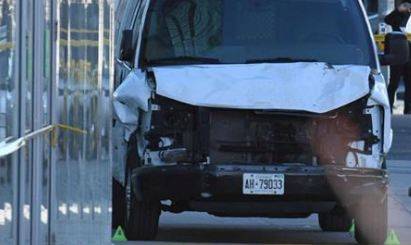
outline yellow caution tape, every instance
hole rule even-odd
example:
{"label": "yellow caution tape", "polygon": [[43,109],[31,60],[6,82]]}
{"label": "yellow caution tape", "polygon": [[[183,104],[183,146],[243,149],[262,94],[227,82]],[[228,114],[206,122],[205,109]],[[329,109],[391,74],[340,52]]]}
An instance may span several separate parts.
{"label": "yellow caution tape", "polygon": [[8,42],[4,43],[0,43],[0,52],[4,50],[12,49],[14,47],[13,44],[14,43]]}
{"label": "yellow caution tape", "polygon": [[61,129],[70,131],[75,133],[84,134],[86,135],[88,133],[86,131],[72,126],[61,124],[53,124],[55,125],[50,125],[30,133],[22,137],[15,140],[10,141],[10,138],[0,142],[0,158],[7,156],[16,152],[27,144],[28,141],[32,139],[51,132],[51,143],[52,147],[57,147],[57,140],[58,134],[57,129]]}
{"label": "yellow caution tape", "polygon": [[[59,42],[60,46],[81,47],[98,47],[100,44],[98,40],[89,40],[85,39],[75,40],[71,40],[69,41],[65,39],[60,39]],[[0,44],[0,52],[6,50],[12,49],[14,47],[13,43],[9,42],[8,43]],[[108,45],[110,44],[110,40],[106,38],[105,38],[103,42],[104,45]]]}
{"label": "yellow caution tape", "polygon": [[[385,34],[377,34],[375,35],[374,36],[375,40],[378,41],[384,41],[385,37]],[[407,37],[410,42],[411,40],[411,34],[407,34]]]}
{"label": "yellow caution tape", "polygon": [[83,130],[82,129],[67,125],[61,124],[57,124],[56,127],[70,131],[81,134],[87,135],[87,131]]}
{"label": "yellow caution tape", "polygon": [[[60,31],[64,33],[70,33],[68,32],[72,33],[93,34],[97,34],[101,31],[98,30],[88,29],[69,29],[61,28]],[[105,34],[106,33],[110,33],[110,29],[104,29]]]}
{"label": "yellow caution tape", "polygon": [[[93,40],[81,39],[83,40],[71,40],[69,41],[61,38],[59,42],[60,46],[83,47],[87,47],[85,46],[92,47],[97,47],[100,45],[99,41]],[[13,44],[9,42],[10,43],[0,44],[0,52],[4,50],[12,49],[14,46]],[[110,40],[108,39],[104,39],[103,43],[104,45],[108,45],[110,44]]]}
{"label": "yellow caution tape", "polygon": [[[374,38],[377,44],[378,49],[382,52],[383,50],[384,52],[385,46],[385,34],[376,34],[378,35],[374,35]],[[411,34],[407,34],[407,37],[410,42],[411,40]]]}
{"label": "yellow caution tape", "polygon": [[[79,47],[87,47],[85,46],[93,47],[97,47],[100,45],[99,41],[93,40],[81,39],[83,40],[71,40],[69,41],[65,39],[60,39],[59,42],[60,46],[64,46]],[[110,40],[108,39],[104,39],[104,45],[108,45],[110,44]]]}
{"label": "yellow caution tape", "polygon": [[55,127],[54,128],[51,135],[51,144],[53,148],[57,146],[58,138],[58,133],[57,129],[60,129],[58,128],[65,130],[80,134],[87,135],[87,131],[83,130],[82,129],[67,125],[63,124],[57,124],[53,126]]}

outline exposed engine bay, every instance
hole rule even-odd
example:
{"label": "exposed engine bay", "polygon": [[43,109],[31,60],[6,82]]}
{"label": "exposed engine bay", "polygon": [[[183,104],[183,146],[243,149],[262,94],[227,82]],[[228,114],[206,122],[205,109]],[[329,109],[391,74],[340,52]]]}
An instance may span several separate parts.
{"label": "exposed engine bay", "polygon": [[323,114],[289,111],[222,109],[192,106],[163,97],[157,95],[152,102],[151,125],[144,134],[144,138],[147,143],[144,153],[146,164],[196,163],[219,164],[269,164],[292,163],[315,165],[330,164],[347,166],[347,161],[352,161],[351,165],[360,166],[360,155],[373,155],[373,145],[381,144],[381,130],[373,131],[373,115],[367,112],[367,98],[360,99],[342,108]]}

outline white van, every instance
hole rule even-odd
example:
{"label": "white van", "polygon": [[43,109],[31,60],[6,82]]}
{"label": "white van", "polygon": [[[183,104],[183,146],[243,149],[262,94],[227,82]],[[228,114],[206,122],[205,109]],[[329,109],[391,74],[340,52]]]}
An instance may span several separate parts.
{"label": "white van", "polygon": [[399,64],[408,61],[408,44],[405,36],[400,33],[389,33],[386,38],[386,54],[378,54],[362,2],[358,0],[132,0],[120,3],[118,15],[118,45],[114,102],[115,161],[113,203],[113,225],[124,224],[128,239],[149,240],[156,237],[160,212],[199,211],[222,217],[307,217],[314,213],[319,214],[319,224],[324,231],[348,231],[354,218],[356,226],[356,238],[360,243],[381,244],[385,241],[387,228],[387,179],[385,159],[392,142],[391,115],[384,78],[380,72],[380,65]]}

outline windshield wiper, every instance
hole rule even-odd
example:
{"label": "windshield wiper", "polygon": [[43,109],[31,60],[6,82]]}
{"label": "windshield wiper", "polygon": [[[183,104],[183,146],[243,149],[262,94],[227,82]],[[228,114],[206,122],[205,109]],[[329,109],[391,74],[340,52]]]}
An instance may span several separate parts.
{"label": "windshield wiper", "polygon": [[199,64],[221,64],[221,61],[218,59],[205,57],[187,56],[177,56],[179,57],[160,58],[162,59],[147,60],[145,63],[148,65],[180,65]]}
{"label": "windshield wiper", "polygon": [[251,59],[246,61],[247,64],[260,63],[287,63],[306,62],[318,62],[318,60],[312,59],[295,58],[287,57],[280,57],[276,58],[267,58],[255,59]]}

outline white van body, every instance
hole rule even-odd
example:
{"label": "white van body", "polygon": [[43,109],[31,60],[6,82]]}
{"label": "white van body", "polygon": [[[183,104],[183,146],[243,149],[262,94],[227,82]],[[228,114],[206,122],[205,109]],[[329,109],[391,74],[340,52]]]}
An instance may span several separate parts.
{"label": "white van body", "polygon": [[[324,63],[293,63],[289,64],[258,64],[236,65],[199,65],[179,67],[161,67],[153,69],[156,79],[156,90],[152,91],[149,86],[145,74],[133,70],[114,94],[115,102],[114,107],[120,121],[129,126],[125,135],[126,140],[131,132],[136,129],[139,115],[135,115],[138,107],[147,112],[151,110],[148,100],[153,93],[194,106],[234,109],[287,110],[302,111],[316,113],[326,113],[338,109],[363,97],[370,94],[368,105],[373,106],[380,106],[381,110],[371,110],[367,113],[372,113],[375,126],[374,130],[379,136],[384,138],[381,144],[376,147],[372,157],[362,156],[357,167],[366,168],[381,168],[384,154],[388,153],[392,143],[391,114],[385,80],[381,74],[374,75],[375,83],[374,87],[370,89],[369,78],[372,73],[370,67],[350,65],[330,67]],[[347,158],[347,166],[353,165]],[[191,81],[197,81],[194,87]]]}
{"label": "white van body", "polygon": [[[385,80],[381,73],[379,56],[365,10],[361,0],[207,0],[132,0],[120,2],[117,23],[118,46],[116,72],[116,89],[113,95],[114,118],[113,122],[114,160],[113,223],[125,225],[128,239],[150,240],[156,237],[160,212],[199,211],[218,216],[241,217],[307,217],[314,213],[319,214],[319,224],[324,231],[347,231],[355,217],[358,230],[356,237],[360,243],[378,244],[385,240],[387,227],[387,191],[386,156],[392,145],[391,113]],[[381,63],[397,60],[406,61],[405,52],[389,45],[408,47],[404,35],[394,34],[387,37],[387,47],[394,48],[382,56]],[[376,222],[368,222],[371,215]],[[170,205],[160,203],[171,200]]]}

